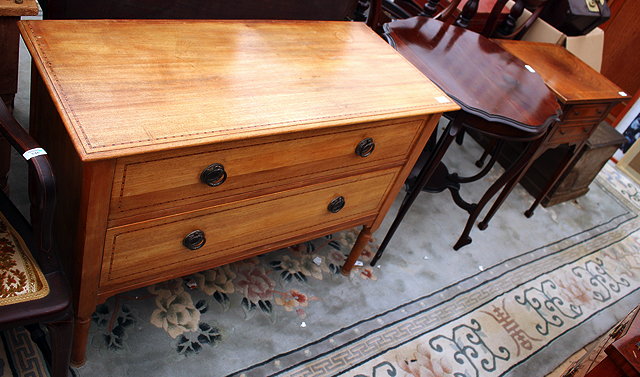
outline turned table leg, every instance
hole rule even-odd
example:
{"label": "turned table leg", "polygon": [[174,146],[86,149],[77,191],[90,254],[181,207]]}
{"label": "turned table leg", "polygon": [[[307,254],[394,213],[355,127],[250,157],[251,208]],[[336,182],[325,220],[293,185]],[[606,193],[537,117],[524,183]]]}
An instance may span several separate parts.
{"label": "turned table leg", "polygon": [[73,336],[73,344],[70,362],[72,366],[79,367],[85,364],[86,360],[86,351],[91,320],[91,314],[82,316],[78,313],[75,318]]}
{"label": "turned table leg", "polygon": [[355,263],[360,256],[364,248],[370,240],[372,235],[370,227],[365,226],[361,231],[358,236],[356,241],[346,261],[341,270],[343,275],[348,276],[350,273]]}

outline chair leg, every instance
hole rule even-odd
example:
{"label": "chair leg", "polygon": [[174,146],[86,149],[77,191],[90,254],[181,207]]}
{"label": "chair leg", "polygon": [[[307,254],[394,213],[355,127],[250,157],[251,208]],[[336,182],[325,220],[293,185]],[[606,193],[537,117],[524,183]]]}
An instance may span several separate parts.
{"label": "chair leg", "polygon": [[31,339],[37,346],[40,349],[48,367],[50,368],[51,364],[50,355],[51,355],[49,346],[45,332],[42,329],[39,324],[31,324],[23,326],[29,331]]}
{"label": "chair leg", "polygon": [[49,330],[51,343],[51,377],[68,377],[70,374],[69,364],[71,352],[73,329],[73,315],[70,309],[66,316],[60,320],[46,324]]}

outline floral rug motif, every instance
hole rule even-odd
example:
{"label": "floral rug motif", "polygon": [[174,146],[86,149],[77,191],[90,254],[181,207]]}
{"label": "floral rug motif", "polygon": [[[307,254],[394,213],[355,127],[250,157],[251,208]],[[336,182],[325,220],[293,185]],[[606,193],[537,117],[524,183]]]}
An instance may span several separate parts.
{"label": "floral rug motif", "polygon": [[[274,324],[279,317],[296,318],[302,320],[306,318],[306,309],[320,299],[304,291],[313,280],[343,279],[340,270],[358,234],[358,230],[352,229],[300,244],[278,251],[153,285],[130,294],[121,294],[98,306],[92,318],[97,330],[93,343],[98,347],[116,351],[124,349],[128,333],[141,321],[147,321],[164,332],[174,342],[167,342],[168,347],[173,344],[176,352],[183,355],[198,354],[203,347],[212,346],[223,340],[222,331],[216,324],[205,319],[205,314],[214,306],[217,312],[228,313],[231,308],[240,308],[244,319],[248,321],[255,316],[263,316]],[[369,244],[363,251],[359,265],[354,268],[351,279],[377,280],[374,269],[368,265],[374,254]],[[149,318],[141,318],[132,308],[131,302],[155,308]]]}

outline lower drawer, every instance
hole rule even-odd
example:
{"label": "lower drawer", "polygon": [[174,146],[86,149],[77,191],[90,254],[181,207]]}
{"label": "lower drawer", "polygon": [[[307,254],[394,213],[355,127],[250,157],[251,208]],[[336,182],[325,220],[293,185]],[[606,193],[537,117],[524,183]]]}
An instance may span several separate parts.
{"label": "lower drawer", "polygon": [[556,144],[573,143],[579,142],[587,140],[592,130],[596,126],[592,122],[587,124],[578,124],[574,125],[568,124],[561,125],[554,131],[549,141]]}
{"label": "lower drawer", "polygon": [[[124,284],[140,286],[152,281],[170,279],[203,269],[224,264],[272,249],[267,246],[285,247],[277,243],[283,241],[375,215],[379,210],[400,169],[389,169],[336,180],[221,205],[193,212],[107,229],[100,282],[102,289]],[[202,246],[194,250],[188,249],[185,237],[195,231],[201,231],[204,238],[204,246],[199,238],[190,239],[192,247]],[[339,202],[338,197],[344,198],[344,206],[340,208]]]}

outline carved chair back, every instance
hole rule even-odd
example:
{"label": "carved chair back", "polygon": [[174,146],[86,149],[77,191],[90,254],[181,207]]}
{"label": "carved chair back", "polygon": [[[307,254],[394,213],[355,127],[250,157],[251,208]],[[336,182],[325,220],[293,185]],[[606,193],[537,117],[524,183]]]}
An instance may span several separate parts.
{"label": "carved chair back", "polygon": [[[544,7],[550,0],[514,0],[510,2],[506,0],[482,0],[494,3],[484,25],[477,31],[487,37],[506,39],[519,39],[530,27],[537,18]],[[383,12],[392,18],[406,18],[418,15],[425,16],[445,21],[449,20],[457,26],[465,28],[469,27],[471,21],[477,15],[480,0],[467,0],[462,10],[457,10],[463,0],[383,0]],[[531,15],[525,19],[519,20],[523,14],[525,8],[531,11]],[[507,6],[511,6],[506,17],[502,17]]]}

